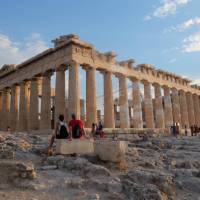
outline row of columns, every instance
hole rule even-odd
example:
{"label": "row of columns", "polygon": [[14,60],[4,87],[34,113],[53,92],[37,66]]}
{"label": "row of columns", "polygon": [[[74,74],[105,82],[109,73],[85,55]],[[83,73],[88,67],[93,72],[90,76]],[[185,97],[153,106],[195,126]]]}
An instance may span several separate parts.
{"label": "row of columns", "polygon": [[[185,124],[188,127],[195,124],[200,125],[200,101],[198,95],[194,95],[180,91],[174,88],[172,90],[166,86],[164,88],[164,98],[163,98],[160,84],[153,84],[155,93],[155,110],[153,106],[151,84],[146,81],[142,81],[144,88],[144,102],[142,99],[140,89],[140,81],[135,78],[130,78],[133,85],[132,91],[133,109],[133,122],[134,128],[143,128],[144,124],[148,128],[163,128],[171,126],[175,122],[179,122],[184,128]],[[5,130],[8,124],[12,130],[25,131],[25,130],[50,129],[51,125],[51,78],[52,72],[45,72],[42,76],[34,77],[30,80],[26,80],[11,87],[11,95],[10,94],[10,89],[7,88],[0,94],[1,126]],[[80,116],[80,91],[79,68],[79,64],[75,62],[72,62],[68,65],[61,65],[56,70],[56,83],[55,106],[55,118],[57,119],[60,114],[64,114],[69,120],[71,113],[75,113],[78,119]],[[96,69],[89,66],[82,66],[86,71],[86,126],[91,128],[91,124],[97,122],[96,88]],[[104,88],[104,126],[107,128],[115,128],[114,103],[113,98],[112,75],[111,71],[102,71]],[[116,74],[119,81],[119,94],[120,116],[120,128],[129,128],[130,124],[128,104],[128,99],[126,77],[121,74]],[[67,117],[65,110],[65,72],[68,68],[69,72],[68,109]],[[39,120],[39,101],[38,97],[39,89],[39,85],[42,80],[41,115]],[[144,122],[143,119],[143,106],[144,108]],[[29,89],[29,83],[30,85],[30,92]]]}

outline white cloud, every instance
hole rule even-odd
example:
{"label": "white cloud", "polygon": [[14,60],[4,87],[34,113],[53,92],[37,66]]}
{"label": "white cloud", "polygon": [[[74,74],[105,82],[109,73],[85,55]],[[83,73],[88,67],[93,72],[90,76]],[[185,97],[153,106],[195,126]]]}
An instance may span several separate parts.
{"label": "white cloud", "polygon": [[10,37],[4,34],[0,34],[0,67],[4,64],[18,64],[26,59],[27,59],[43,51],[48,48],[44,41],[42,39],[39,33],[32,33],[29,37],[25,38],[23,41],[14,41],[9,38]]}
{"label": "white cloud", "polygon": [[164,18],[170,15],[174,15],[177,11],[177,9],[181,6],[187,5],[188,4],[190,0],[162,0],[159,6],[156,8],[155,9],[150,15],[148,15],[143,19],[148,20],[149,20],[153,18]]}
{"label": "white cloud", "polygon": [[166,32],[178,31],[181,32],[190,28],[196,25],[200,25],[200,17],[194,17],[196,18],[192,18],[188,20],[187,20],[180,24],[176,26],[174,26],[167,30]]}
{"label": "white cloud", "polygon": [[173,58],[169,60],[169,63],[174,63],[178,60],[175,58]]}
{"label": "white cloud", "polygon": [[197,32],[191,35],[183,40],[183,44],[182,51],[187,53],[196,52],[200,52],[200,31]]}

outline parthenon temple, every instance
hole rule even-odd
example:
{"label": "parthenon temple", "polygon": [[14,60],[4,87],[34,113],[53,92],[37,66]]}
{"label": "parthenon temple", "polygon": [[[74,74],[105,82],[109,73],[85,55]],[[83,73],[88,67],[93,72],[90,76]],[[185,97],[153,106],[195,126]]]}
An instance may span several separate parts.
{"label": "parthenon temple", "polygon": [[[80,40],[77,35],[72,34],[62,36],[52,41],[55,46],[33,57],[18,65],[11,65],[5,64],[0,70],[0,130],[6,130],[9,126],[12,131],[49,130],[54,128],[54,124],[59,114],[64,114],[68,120],[72,112],[75,113],[77,117],[82,119],[86,127],[90,128],[92,123],[102,119],[105,128],[113,129],[118,128],[143,129],[148,128],[167,129],[174,123],[179,123],[182,128],[188,128],[192,125],[196,125],[200,126],[200,88],[196,85],[192,85],[190,80],[169,72],[157,69],[149,64],[142,64],[136,65],[133,59],[117,62],[115,52],[101,53],[94,49],[93,45]],[[97,90],[95,74],[99,71],[103,78],[102,86],[103,88],[103,102],[102,107],[104,112],[97,109]],[[79,71],[81,67],[86,73],[86,96],[85,100],[80,98],[80,88]],[[118,80],[119,86],[119,98],[115,99],[113,93],[113,86],[112,79],[113,75]],[[51,89],[51,79],[54,72],[56,76],[55,89]],[[68,81],[68,95],[66,98],[66,81],[65,72],[67,69],[69,74]],[[127,80],[131,81],[131,98],[128,98]],[[141,95],[141,84],[143,88],[143,95]]]}

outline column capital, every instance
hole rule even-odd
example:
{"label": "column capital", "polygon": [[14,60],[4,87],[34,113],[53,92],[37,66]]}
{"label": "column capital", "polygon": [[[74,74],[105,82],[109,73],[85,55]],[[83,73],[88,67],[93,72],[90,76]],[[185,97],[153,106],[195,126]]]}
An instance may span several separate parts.
{"label": "column capital", "polygon": [[82,69],[86,70],[85,71],[91,70],[95,70],[97,69],[89,65],[85,64],[83,66],[82,64]]}
{"label": "column capital", "polygon": [[47,70],[49,71],[45,71],[42,75],[44,77],[51,77],[53,74],[53,70]]}
{"label": "column capital", "polygon": [[156,88],[160,87],[161,89],[161,85],[158,83],[153,83],[152,86],[154,86]]}
{"label": "column capital", "polygon": [[26,80],[21,81],[20,80],[19,85],[29,85],[30,84],[30,80],[26,79]]}
{"label": "column capital", "polygon": [[80,64],[76,61],[72,60],[68,62],[67,65],[69,67],[71,67],[75,65],[79,65]]}
{"label": "column capital", "polygon": [[125,78],[127,77],[123,74],[121,73],[114,73],[114,74],[118,79]]}
{"label": "column capital", "polygon": [[67,63],[66,65],[62,64],[63,65],[56,66],[56,71],[66,71],[68,67]]}
{"label": "column capital", "polygon": [[185,91],[184,90],[180,90],[178,91],[180,95],[183,94],[185,94]]}
{"label": "column capital", "polygon": [[142,79],[144,80],[141,80],[141,84],[142,83],[145,85],[150,85],[150,82],[146,80]]}
{"label": "column capital", "polygon": [[138,78],[134,77],[129,77],[129,81],[130,80],[133,82],[139,82],[140,80]]}
{"label": "column capital", "polygon": [[112,72],[108,70],[100,70],[99,72],[103,75],[108,74],[112,74]]}

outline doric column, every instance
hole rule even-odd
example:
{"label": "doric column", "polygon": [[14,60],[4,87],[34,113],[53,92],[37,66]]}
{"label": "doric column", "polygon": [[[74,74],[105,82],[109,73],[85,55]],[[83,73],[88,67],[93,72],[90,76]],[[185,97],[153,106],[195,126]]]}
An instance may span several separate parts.
{"label": "doric column", "polygon": [[142,110],[141,101],[141,97],[139,85],[139,81],[137,79],[133,78],[131,79],[133,84],[132,86],[133,88],[132,92],[133,98],[133,122],[134,128],[143,128]]}
{"label": "doric column", "polygon": [[3,97],[2,112],[3,116],[2,123],[2,130],[7,130],[7,127],[10,126],[10,90],[11,89],[7,88],[5,89],[4,89],[3,93]]}
{"label": "doric column", "polygon": [[128,108],[128,99],[127,90],[126,77],[124,75],[120,75],[118,76],[119,80],[119,97],[120,113],[120,128],[129,128],[130,126],[130,122]]}
{"label": "doric column", "polygon": [[35,77],[31,79],[30,90],[30,109],[29,122],[29,126],[30,130],[38,130],[39,128],[39,101],[38,97],[39,93],[39,81],[40,81],[39,77]]}
{"label": "doric column", "polygon": [[172,109],[172,105],[170,91],[169,87],[165,86],[163,87],[164,91],[164,113],[165,123],[165,127],[168,128],[172,126],[173,124],[173,118]]}
{"label": "doric column", "polygon": [[19,104],[19,86],[17,85],[13,85],[11,89],[11,100],[10,115],[10,121],[11,129],[12,131],[16,131],[17,129],[18,120]]}
{"label": "doric column", "polygon": [[41,107],[41,111],[40,128],[42,130],[47,130],[51,129],[51,80],[52,72],[47,72],[43,75],[42,84],[42,90]]}
{"label": "doric column", "polygon": [[176,88],[172,88],[172,107],[173,111],[172,109],[173,115],[173,119],[174,123],[178,123],[181,124],[181,119],[180,108],[179,97],[178,92]]}
{"label": "doric column", "polygon": [[96,78],[95,73],[96,75],[96,70],[95,68],[87,67],[86,70],[86,121],[87,127],[91,127],[92,125],[92,123],[96,123],[97,121],[97,116],[96,99]]}
{"label": "doric column", "polygon": [[85,100],[84,99],[80,99],[80,117],[83,123],[84,121],[85,123]]}
{"label": "doric column", "polygon": [[97,120],[100,121],[101,121],[101,110],[97,110]]}
{"label": "doric column", "polygon": [[80,119],[80,88],[79,71],[79,64],[75,62],[71,62],[69,66],[69,87],[68,102],[68,106],[69,114],[70,116],[73,112],[76,115],[77,119]]}
{"label": "doric column", "polygon": [[104,126],[107,128],[115,128],[115,124],[114,109],[113,93],[112,82],[112,76],[111,72],[103,72],[104,96]]}
{"label": "doric column", "polygon": [[28,127],[28,123],[29,101],[29,95],[28,86],[29,82],[28,81],[24,81],[20,83],[20,98],[19,109],[19,113],[18,130],[21,131],[27,131]]}
{"label": "doric column", "polygon": [[158,84],[154,84],[155,94],[155,124],[156,128],[165,128],[164,114],[163,107],[163,101],[161,91],[161,86]]}
{"label": "doric column", "polygon": [[56,123],[60,114],[65,115],[65,73],[66,67],[62,66],[60,66],[56,71],[56,84],[55,88],[56,86],[55,93],[55,117],[54,119],[55,123]]}
{"label": "doric column", "polygon": [[193,97],[194,107],[195,121],[195,125],[199,126],[200,124],[200,109],[199,100],[199,96],[196,94],[194,94]]}
{"label": "doric column", "polygon": [[189,91],[186,95],[187,103],[188,115],[189,123],[190,127],[194,125],[195,125],[195,121],[194,106],[193,97],[191,93]]}
{"label": "doric column", "polygon": [[3,122],[2,124],[3,119],[2,106],[2,98],[3,94],[2,96],[3,92],[0,92],[0,130],[2,130],[2,128]]}
{"label": "doric column", "polygon": [[154,128],[154,121],[153,106],[152,99],[151,90],[151,86],[149,82],[145,81],[143,81],[144,85],[144,111],[146,126],[146,128]]}
{"label": "doric column", "polygon": [[181,120],[182,128],[185,128],[185,125],[188,129],[189,128],[189,124],[188,113],[187,104],[186,95],[184,91],[182,90],[179,91],[180,104]]}

